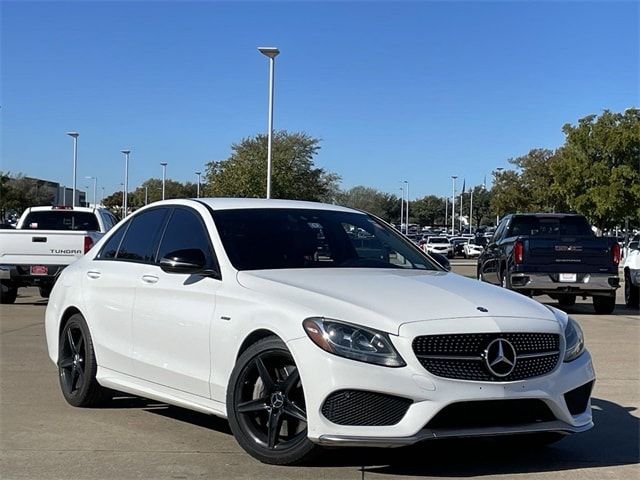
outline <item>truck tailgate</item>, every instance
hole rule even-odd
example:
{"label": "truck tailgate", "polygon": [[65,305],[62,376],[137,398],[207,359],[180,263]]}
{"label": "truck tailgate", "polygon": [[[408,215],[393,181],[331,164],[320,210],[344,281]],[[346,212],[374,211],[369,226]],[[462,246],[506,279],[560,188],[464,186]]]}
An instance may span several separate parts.
{"label": "truck tailgate", "polygon": [[526,265],[533,265],[558,266],[552,271],[577,272],[583,272],[590,271],[595,272],[609,270],[613,264],[611,249],[611,242],[608,238],[594,237],[550,237],[534,238],[530,237],[523,239]]}
{"label": "truck tailgate", "polygon": [[0,234],[0,264],[23,265],[67,265],[84,255],[84,240],[88,232],[80,231],[20,230],[2,230]]}

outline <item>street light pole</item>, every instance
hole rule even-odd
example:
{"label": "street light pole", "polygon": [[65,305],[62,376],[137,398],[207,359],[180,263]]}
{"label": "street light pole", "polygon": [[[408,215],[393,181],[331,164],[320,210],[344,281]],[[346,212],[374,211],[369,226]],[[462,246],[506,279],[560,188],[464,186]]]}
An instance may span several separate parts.
{"label": "street light pole", "polygon": [[77,185],[76,187],[77,167],[77,140],[80,133],[74,131],[66,133],[73,138],[73,163],[72,196],[72,206],[75,207],[76,205],[76,191]]}
{"label": "street light pole", "polygon": [[93,198],[94,208],[97,208],[97,177],[95,176],[85,176],[85,179],[92,179],[93,181]]}
{"label": "street light pole", "polygon": [[470,200],[469,221],[469,233],[472,234],[473,232],[472,224],[473,220],[473,197],[474,189],[472,186],[470,193]]}
{"label": "street light pole", "polygon": [[128,211],[128,170],[129,158],[130,150],[124,149],[120,151],[125,155],[125,172],[123,192],[123,218],[126,218]]}
{"label": "street light pole", "polygon": [[407,202],[405,214],[406,216],[406,233],[409,234],[409,182],[405,180],[404,182],[406,186],[406,200]]}
{"label": "street light pole", "polygon": [[[497,181],[499,175],[504,168],[502,167],[497,167],[495,177]],[[496,213],[496,228],[497,228],[499,221],[499,215],[500,214]],[[494,184],[495,186],[495,181]]]}
{"label": "street light pole", "polygon": [[401,195],[401,205],[400,228],[400,232],[403,233],[404,213],[404,187],[402,186],[400,187]]}
{"label": "street light pole", "polygon": [[197,176],[197,198],[200,198],[200,193],[201,177],[201,173],[200,171],[196,171],[195,173]]}
{"label": "street light pole", "polygon": [[445,221],[444,223],[445,231],[446,233],[448,222],[448,200],[447,196],[444,197],[445,207]]}
{"label": "street light pole", "polygon": [[274,47],[258,47],[258,51],[269,58],[269,97],[268,120],[267,171],[267,187],[266,198],[271,199],[271,184],[272,162],[272,146],[273,124],[274,83],[275,57],[280,53],[278,48]]}
{"label": "street light pole", "polygon": [[165,200],[165,188],[166,176],[166,172],[167,162],[161,162],[162,170],[162,200]]}
{"label": "street light pole", "polygon": [[452,236],[454,234],[455,226],[455,182],[458,177],[454,175],[451,176],[452,180],[452,186],[453,184],[452,191],[452,217],[451,222],[452,228],[451,232]]}
{"label": "street light pole", "polygon": [[148,186],[145,186],[145,205],[149,204],[148,203]]}

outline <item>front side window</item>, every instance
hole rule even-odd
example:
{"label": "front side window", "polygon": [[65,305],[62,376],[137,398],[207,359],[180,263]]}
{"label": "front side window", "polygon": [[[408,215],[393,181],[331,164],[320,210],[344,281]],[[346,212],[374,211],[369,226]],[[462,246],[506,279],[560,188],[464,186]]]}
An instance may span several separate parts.
{"label": "front side window", "polygon": [[136,215],[132,220],[121,243],[116,256],[117,259],[141,262],[155,262],[155,256],[159,239],[166,216],[169,210],[165,208],[156,208]]}
{"label": "front side window", "polygon": [[433,262],[393,229],[365,214],[325,210],[297,209],[238,209],[213,212],[214,220],[225,249],[234,267],[239,270],[252,270],[298,268],[399,268],[429,270],[441,270]]}
{"label": "front side window", "polygon": [[212,267],[214,261],[208,233],[205,228],[198,214],[190,210],[183,208],[176,208],[173,212],[167,224],[158,252],[158,259],[161,259],[171,252],[178,250],[193,249],[199,249],[204,253],[209,263],[208,267]]}

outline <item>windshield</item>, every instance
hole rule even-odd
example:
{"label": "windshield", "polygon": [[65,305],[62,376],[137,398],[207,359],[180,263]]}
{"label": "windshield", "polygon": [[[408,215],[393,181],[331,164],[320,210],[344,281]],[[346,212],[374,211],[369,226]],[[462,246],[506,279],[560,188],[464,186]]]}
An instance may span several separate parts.
{"label": "windshield", "polygon": [[449,243],[449,240],[443,237],[433,237],[429,239],[429,243],[436,244],[445,244]]}
{"label": "windshield", "polygon": [[528,236],[563,236],[567,235],[576,236],[592,236],[593,232],[585,218],[581,216],[568,216],[564,217],[560,216],[555,217],[533,216],[515,216],[512,221],[509,230],[509,236],[527,235]]}
{"label": "windshield", "polygon": [[212,214],[225,249],[233,266],[239,270],[285,269],[292,268],[397,268],[427,270],[441,270],[418,249],[391,228],[365,214],[325,210],[295,209],[238,209],[216,211]]}
{"label": "windshield", "polygon": [[43,230],[67,230],[96,231],[100,230],[96,215],[90,212],[81,212],[69,210],[51,210],[47,211],[42,211],[30,212],[26,217],[22,225],[22,229]]}

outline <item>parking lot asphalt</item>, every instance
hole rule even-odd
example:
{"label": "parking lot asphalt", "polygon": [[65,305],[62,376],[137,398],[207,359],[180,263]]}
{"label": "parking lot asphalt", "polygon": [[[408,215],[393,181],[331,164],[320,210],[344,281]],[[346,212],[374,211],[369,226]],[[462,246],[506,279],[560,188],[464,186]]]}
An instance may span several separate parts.
{"label": "parking lot asphalt", "polygon": [[[362,449],[328,450],[312,465],[301,467],[276,467],[261,464],[243,452],[231,435],[226,421],[153,401],[128,397],[118,398],[104,408],[80,409],[67,405],[59,391],[56,369],[47,357],[44,334],[44,313],[47,301],[39,297],[36,289],[22,289],[15,305],[0,305],[0,479],[252,479],[331,479],[440,478],[473,477],[509,479],[523,478],[574,479],[640,479],[640,312],[624,309],[619,289],[617,310],[611,315],[593,315],[590,301],[580,301],[569,311],[583,327],[598,377],[593,396],[595,428],[586,433],[569,437],[550,447],[533,451],[490,440],[468,440],[429,442],[408,449],[390,450]],[[454,261],[454,271],[467,276],[475,276],[473,262]],[[538,297],[541,301],[555,304],[550,298]]]}

